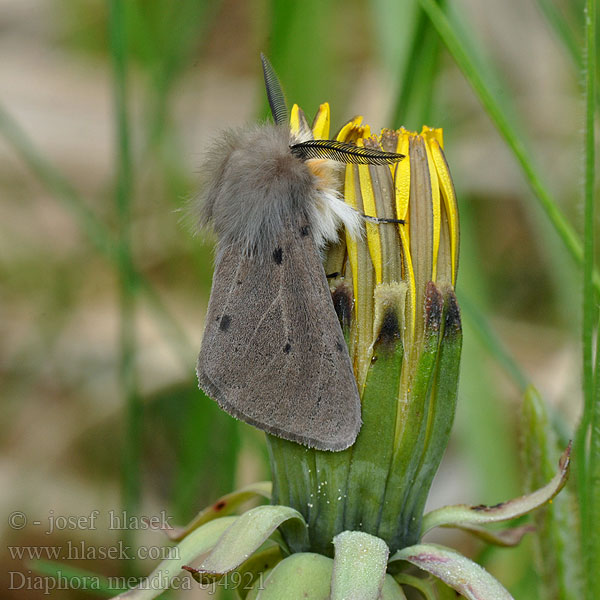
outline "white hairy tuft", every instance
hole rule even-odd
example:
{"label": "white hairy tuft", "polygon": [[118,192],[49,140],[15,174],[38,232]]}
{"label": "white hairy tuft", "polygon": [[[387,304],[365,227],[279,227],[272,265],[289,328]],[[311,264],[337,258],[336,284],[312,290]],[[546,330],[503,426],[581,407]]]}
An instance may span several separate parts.
{"label": "white hairy tuft", "polygon": [[360,238],[363,233],[363,220],[360,214],[353,208],[346,203],[336,191],[329,189],[322,189],[317,192],[314,204],[314,217],[311,219],[313,227],[313,234],[315,241],[319,247],[323,247],[327,242],[334,242],[338,241],[340,227],[343,225],[352,238]]}

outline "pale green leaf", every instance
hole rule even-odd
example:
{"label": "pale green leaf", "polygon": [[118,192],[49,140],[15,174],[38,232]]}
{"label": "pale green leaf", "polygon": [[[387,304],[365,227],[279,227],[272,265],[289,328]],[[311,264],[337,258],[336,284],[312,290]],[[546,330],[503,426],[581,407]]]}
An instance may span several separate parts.
{"label": "pale green leaf", "polygon": [[508,592],[501,584],[479,565],[454,551],[436,544],[420,544],[405,548],[395,553],[389,562],[400,560],[406,561],[437,577],[469,600],[514,600]]}
{"label": "pale green leaf", "polygon": [[509,520],[526,514],[550,501],[562,488],[565,484],[569,473],[570,456],[571,446],[569,445],[563,454],[559,462],[559,470],[552,480],[545,486],[529,494],[492,506],[479,506],[459,505],[447,506],[433,511],[425,515],[423,522],[423,534],[435,527],[442,526],[487,524]]}
{"label": "pale green leaf", "polygon": [[306,524],[301,514],[294,509],[284,506],[274,506],[268,505],[257,507],[241,515],[223,534],[216,545],[202,563],[199,570],[209,573],[223,574],[233,570],[244,562],[271,536],[278,526],[287,521],[292,521],[300,528],[305,530]]}
{"label": "pale green leaf", "polygon": [[346,531],[337,535],[333,540],[335,551],[333,574],[331,589],[331,600],[377,600],[380,596],[387,567],[387,562],[389,550],[384,541],[367,533],[356,531]]}
{"label": "pale green leaf", "polygon": [[251,484],[233,492],[223,496],[199,512],[197,516],[185,527],[174,528],[169,530],[164,530],[170,539],[177,540],[181,539],[197,528],[205,523],[220,517],[231,514],[246,502],[259,497],[261,497],[271,500],[272,483],[268,481],[264,481]]}
{"label": "pale green leaf", "polygon": [[391,575],[387,574],[384,579],[383,585],[379,599],[382,600],[406,600],[406,597],[401,587]]}
{"label": "pale green leaf", "polygon": [[197,558],[211,549],[223,534],[239,518],[230,516],[214,520],[201,526],[181,541],[178,545],[173,547],[172,558],[168,558],[162,561],[150,575],[136,587],[116,597],[120,599],[135,600],[149,600],[158,596],[167,589],[174,576],[178,576],[183,566],[192,562]]}
{"label": "pale green leaf", "polygon": [[333,560],[322,555],[314,553],[296,553],[282,561],[275,567],[265,579],[261,589],[259,584],[256,588],[258,592],[255,597],[250,592],[246,598],[260,600],[329,600],[332,573],[333,569]]}

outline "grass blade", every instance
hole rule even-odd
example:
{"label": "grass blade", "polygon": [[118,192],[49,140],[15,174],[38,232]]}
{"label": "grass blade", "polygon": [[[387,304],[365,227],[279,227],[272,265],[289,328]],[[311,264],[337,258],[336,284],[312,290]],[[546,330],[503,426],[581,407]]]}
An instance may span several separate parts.
{"label": "grass blade", "polygon": [[486,348],[489,353],[505,371],[522,392],[529,386],[529,380],[517,362],[513,355],[509,352],[495,332],[486,317],[472,300],[469,295],[462,291],[459,294],[461,310],[464,316],[468,321],[479,339],[480,343]]}
{"label": "grass blade", "polygon": [[[586,39],[585,87],[586,109],[584,153],[584,248],[583,283],[583,317],[582,328],[584,413],[577,434],[577,448],[579,455],[578,483],[582,515],[583,554],[586,558],[586,599],[597,598],[600,591],[600,543],[594,527],[600,505],[597,484],[600,479],[600,399],[598,391],[598,370],[594,373],[593,355],[594,347],[594,328],[598,322],[598,310],[593,282],[595,249],[594,239],[595,221],[595,134],[596,56],[596,0],[587,0],[585,25]],[[596,362],[600,366],[600,359],[596,355]],[[585,447],[589,435],[589,445]]]}
{"label": "grass blade", "polygon": [[[517,133],[517,129],[497,98],[492,92],[478,65],[478,59],[457,34],[458,27],[453,24],[434,0],[418,0],[459,67],[474,90],[483,106],[517,160],[528,182],[540,204],[569,253],[579,264],[583,263],[583,247],[580,239],[565,218],[543,182],[521,137]],[[600,291],[600,274],[594,272],[594,287]]]}
{"label": "grass blade", "polygon": [[[114,237],[107,227],[86,204],[83,199],[64,176],[40,154],[25,132],[4,107],[0,104],[0,132],[29,168],[74,217],[82,230],[97,251],[116,264],[118,256]],[[168,311],[155,288],[140,272],[134,271],[140,291],[148,302],[156,320],[162,328],[164,337],[168,340],[184,366],[189,364],[196,351],[184,332],[175,319]]]}
{"label": "grass blade", "polygon": [[429,19],[422,9],[418,8],[415,24],[412,31],[412,37],[407,60],[402,72],[396,102],[393,110],[391,122],[395,128],[403,125],[410,129],[419,130],[423,123],[429,122],[431,118],[432,102],[434,95],[432,91],[433,85],[437,75],[440,45],[438,34],[429,27]]}
{"label": "grass blade", "polygon": [[[115,196],[118,229],[117,252],[117,263],[119,275],[120,306],[119,343],[119,381],[125,404],[125,435],[122,459],[123,468],[122,495],[123,507],[127,514],[136,515],[140,504],[142,440],[142,406],[139,394],[135,363],[137,350],[135,324],[137,288],[133,265],[131,233],[132,217],[132,192],[133,180],[127,109],[127,60],[125,14],[125,5],[119,0],[111,0],[109,7],[109,47],[113,70],[114,100],[116,127],[116,160],[117,178]],[[123,535],[126,545],[134,545],[133,531],[125,530]]]}

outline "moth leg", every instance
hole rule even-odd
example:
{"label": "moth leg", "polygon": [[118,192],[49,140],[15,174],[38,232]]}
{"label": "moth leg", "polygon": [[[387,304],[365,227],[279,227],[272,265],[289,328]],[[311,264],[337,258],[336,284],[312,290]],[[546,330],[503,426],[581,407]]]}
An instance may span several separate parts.
{"label": "moth leg", "polygon": [[391,223],[396,224],[400,224],[405,225],[406,221],[402,219],[382,218],[375,217],[366,215],[364,214],[360,214],[366,221],[377,224]]}

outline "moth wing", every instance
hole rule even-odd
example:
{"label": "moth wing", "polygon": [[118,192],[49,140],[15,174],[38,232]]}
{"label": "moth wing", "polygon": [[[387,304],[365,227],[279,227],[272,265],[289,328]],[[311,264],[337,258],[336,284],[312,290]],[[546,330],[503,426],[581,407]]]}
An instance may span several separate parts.
{"label": "moth wing", "polygon": [[268,257],[243,256],[236,248],[229,248],[220,253],[215,270],[204,336],[197,367],[200,387],[231,415],[274,435],[322,450],[342,450],[354,442],[361,425],[360,402],[352,367],[318,251],[305,223],[287,224]]}

